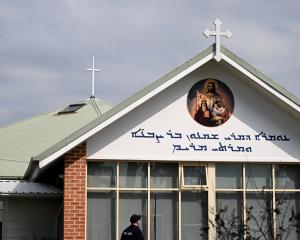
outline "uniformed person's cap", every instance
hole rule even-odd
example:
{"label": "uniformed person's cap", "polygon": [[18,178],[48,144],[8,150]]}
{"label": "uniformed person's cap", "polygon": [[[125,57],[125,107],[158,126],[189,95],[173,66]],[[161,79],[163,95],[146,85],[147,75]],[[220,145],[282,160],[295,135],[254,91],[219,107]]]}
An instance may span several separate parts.
{"label": "uniformed person's cap", "polygon": [[141,220],[141,215],[133,214],[130,218],[130,222],[133,223],[135,223],[139,220]]}

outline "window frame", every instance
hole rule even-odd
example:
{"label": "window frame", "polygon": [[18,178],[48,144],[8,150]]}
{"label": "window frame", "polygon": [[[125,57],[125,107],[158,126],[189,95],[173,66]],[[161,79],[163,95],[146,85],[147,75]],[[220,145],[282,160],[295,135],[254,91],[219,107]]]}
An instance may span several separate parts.
{"label": "window frame", "polygon": [[[207,191],[208,189],[208,169],[207,164],[201,163],[182,163],[181,166],[181,171],[180,180],[181,178],[180,184],[180,188],[186,190],[194,190]],[[186,185],[184,181],[185,177],[184,176],[184,167],[204,167],[205,176],[205,180],[206,184],[192,185]]]}
{"label": "window frame", "polygon": [[[177,172],[178,184],[176,187],[166,188],[158,188],[151,185],[151,164],[157,161],[144,161],[147,165],[147,186],[144,188],[120,188],[120,163],[125,162],[136,162],[138,161],[116,160],[87,160],[87,169],[89,163],[102,162],[111,162],[116,164],[115,185],[114,187],[91,187],[87,186],[87,192],[100,192],[115,191],[116,195],[116,208],[115,212],[116,224],[116,240],[120,238],[119,226],[120,196],[121,192],[139,191],[147,193],[147,236],[144,236],[149,240],[151,239],[151,194],[155,192],[176,192],[178,201],[177,208],[177,222],[179,227],[176,229],[177,233],[177,240],[182,240],[182,205],[182,193],[186,191],[195,191],[197,192],[206,191],[208,195],[208,209],[209,239],[214,239],[215,235],[215,219],[217,199],[217,193],[221,193],[232,192],[241,193],[242,201],[242,217],[243,223],[246,223],[247,197],[247,193],[259,193],[263,191],[271,194],[272,204],[272,208],[275,209],[276,205],[276,194],[289,193],[295,193],[300,192],[300,189],[276,189],[276,170],[279,165],[294,165],[300,168],[300,163],[282,163],[250,162],[230,162],[231,163],[242,164],[242,184],[241,188],[216,188],[216,169],[218,162],[204,162],[198,163],[198,162],[162,161],[159,163],[166,164],[177,164],[178,168]],[[251,189],[246,187],[246,170],[247,164],[271,164],[271,179],[272,181],[271,188],[267,189],[263,188]],[[195,167],[203,166],[205,169],[205,175],[206,185],[188,185],[184,184],[184,167],[196,166]],[[276,233],[276,216],[274,211],[272,217],[273,224],[272,231],[273,237]],[[225,164],[229,162],[220,162],[220,163]]]}
{"label": "window frame", "polygon": [[[293,188],[295,189],[282,189],[276,188],[276,167],[280,165],[294,165],[299,167],[300,169],[300,164],[298,163],[281,163],[283,162],[278,163],[270,162],[272,163],[262,162],[235,162],[238,164],[242,164],[242,188],[238,189],[232,188],[234,189],[224,188],[215,188],[215,194],[225,192],[223,193],[230,192],[241,192],[242,194],[242,200],[243,204],[242,208],[243,212],[243,222],[245,225],[247,218],[246,212],[247,210],[247,194],[252,193],[261,193],[263,192],[268,193],[271,195],[272,203],[272,209],[276,209],[276,194],[279,193],[295,193],[300,192],[300,187],[299,189]],[[247,188],[246,179],[247,179],[246,172],[246,168],[248,164],[254,164],[271,165],[271,178],[272,182],[270,188]],[[276,235],[276,223],[277,218],[274,210],[272,213],[272,236]],[[222,164],[226,164],[226,162],[222,162]],[[218,163],[215,163],[215,168]],[[216,174],[215,177],[216,179]]]}

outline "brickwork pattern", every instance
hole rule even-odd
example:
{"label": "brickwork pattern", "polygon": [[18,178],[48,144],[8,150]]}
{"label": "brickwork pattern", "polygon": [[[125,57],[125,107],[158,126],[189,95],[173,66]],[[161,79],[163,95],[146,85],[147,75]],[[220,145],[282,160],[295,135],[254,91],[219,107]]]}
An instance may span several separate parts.
{"label": "brickwork pattern", "polygon": [[86,143],[83,143],[66,153],[64,161],[64,240],[85,240],[86,224]]}

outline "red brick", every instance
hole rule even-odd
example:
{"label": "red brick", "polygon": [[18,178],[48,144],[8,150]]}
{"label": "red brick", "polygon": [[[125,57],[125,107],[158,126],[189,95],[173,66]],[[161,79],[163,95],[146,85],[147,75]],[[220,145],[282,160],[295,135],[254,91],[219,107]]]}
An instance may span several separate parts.
{"label": "red brick", "polygon": [[82,143],[71,150],[65,155],[65,159],[64,166],[65,164],[64,181],[64,239],[81,240],[85,239],[86,207],[86,177],[87,172],[86,159],[86,143]]}

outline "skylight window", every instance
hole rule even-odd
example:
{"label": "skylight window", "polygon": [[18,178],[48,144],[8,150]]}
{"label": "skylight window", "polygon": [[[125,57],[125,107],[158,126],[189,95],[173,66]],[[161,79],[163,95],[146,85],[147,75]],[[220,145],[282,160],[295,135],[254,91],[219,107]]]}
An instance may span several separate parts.
{"label": "skylight window", "polygon": [[74,113],[81,108],[87,104],[81,103],[83,104],[72,104],[70,105],[66,108],[61,111],[58,112],[59,115],[62,114]]}

